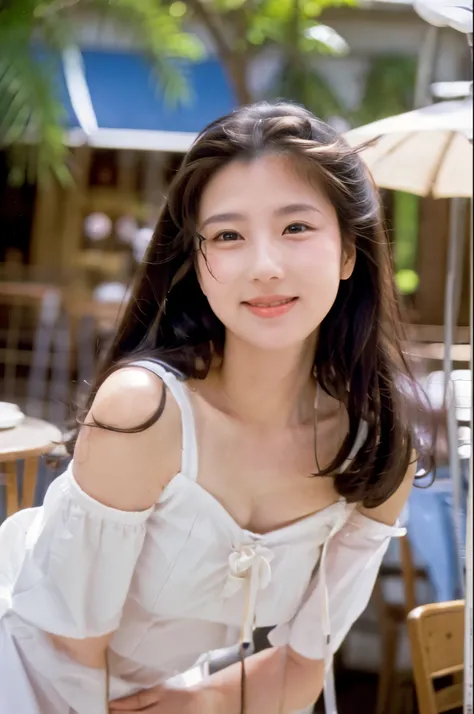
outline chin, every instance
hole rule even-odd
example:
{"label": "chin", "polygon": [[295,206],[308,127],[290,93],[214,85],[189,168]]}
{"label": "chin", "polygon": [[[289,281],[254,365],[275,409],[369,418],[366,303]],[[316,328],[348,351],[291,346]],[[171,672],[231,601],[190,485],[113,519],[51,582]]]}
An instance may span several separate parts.
{"label": "chin", "polygon": [[298,329],[294,326],[287,327],[279,326],[275,326],[269,329],[263,325],[260,329],[244,330],[235,331],[234,334],[238,340],[256,349],[264,351],[282,351],[298,347],[302,348],[314,335],[317,331],[317,327],[313,327],[310,331]]}

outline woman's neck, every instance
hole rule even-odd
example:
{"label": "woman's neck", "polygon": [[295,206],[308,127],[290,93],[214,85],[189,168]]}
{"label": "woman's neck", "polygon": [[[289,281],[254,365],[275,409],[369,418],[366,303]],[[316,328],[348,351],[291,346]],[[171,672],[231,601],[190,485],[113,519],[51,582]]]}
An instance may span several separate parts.
{"label": "woman's neck", "polygon": [[240,340],[235,336],[227,335],[223,361],[216,374],[216,378],[223,393],[228,410],[242,422],[271,427],[301,424],[312,418],[314,391],[313,367],[316,339],[312,338],[305,345],[280,351],[272,350],[262,350]]}

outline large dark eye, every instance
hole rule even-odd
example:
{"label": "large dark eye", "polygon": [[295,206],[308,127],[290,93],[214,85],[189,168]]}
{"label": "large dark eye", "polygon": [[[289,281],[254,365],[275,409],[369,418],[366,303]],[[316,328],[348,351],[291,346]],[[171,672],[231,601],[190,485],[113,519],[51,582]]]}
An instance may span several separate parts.
{"label": "large dark eye", "polygon": [[240,238],[239,234],[233,231],[223,231],[214,238],[213,240],[219,242],[233,242],[240,239]]}
{"label": "large dark eye", "polygon": [[295,234],[302,233],[310,229],[307,225],[300,223],[293,223],[286,227],[284,231],[284,234]]}

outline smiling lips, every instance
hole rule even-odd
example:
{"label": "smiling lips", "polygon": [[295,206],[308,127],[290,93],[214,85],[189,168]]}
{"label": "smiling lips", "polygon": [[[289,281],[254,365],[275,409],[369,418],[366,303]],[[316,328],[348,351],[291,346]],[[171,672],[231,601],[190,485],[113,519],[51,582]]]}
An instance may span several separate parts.
{"label": "smiling lips", "polygon": [[289,312],[299,299],[295,297],[286,297],[279,295],[272,296],[262,297],[243,302],[243,305],[249,309],[253,314],[259,317],[268,318],[279,317]]}

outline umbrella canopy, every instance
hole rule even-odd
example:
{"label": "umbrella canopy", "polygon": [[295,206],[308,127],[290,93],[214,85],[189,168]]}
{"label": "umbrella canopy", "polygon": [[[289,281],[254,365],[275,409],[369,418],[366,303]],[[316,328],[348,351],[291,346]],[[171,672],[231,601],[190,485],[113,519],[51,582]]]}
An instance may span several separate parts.
{"label": "umbrella canopy", "polygon": [[431,196],[435,198],[465,197],[470,199],[473,189],[473,156],[471,143],[473,122],[473,112],[472,97],[462,100],[441,102],[424,108],[378,121],[347,132],[344,137],[354,147],[371,142],[361,155],[372,173],[376,184],[383,188],[408,192],[421,196]]}

